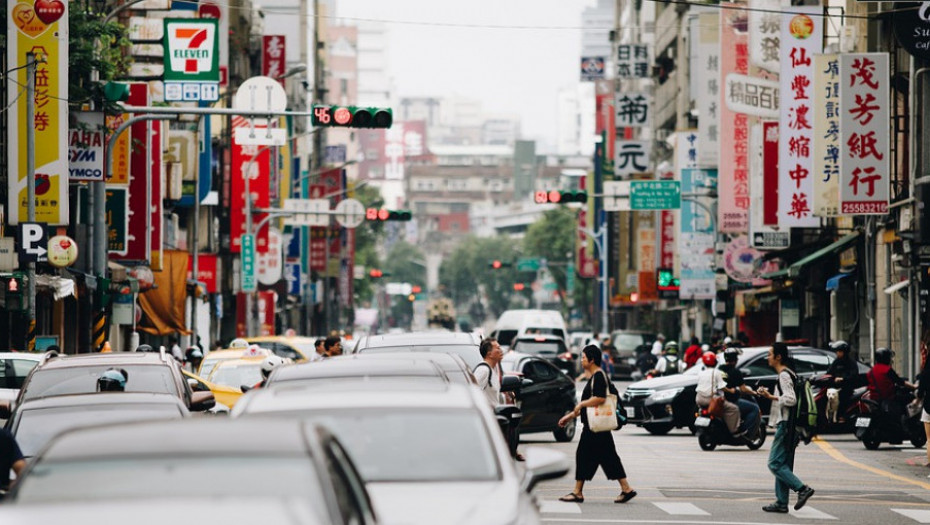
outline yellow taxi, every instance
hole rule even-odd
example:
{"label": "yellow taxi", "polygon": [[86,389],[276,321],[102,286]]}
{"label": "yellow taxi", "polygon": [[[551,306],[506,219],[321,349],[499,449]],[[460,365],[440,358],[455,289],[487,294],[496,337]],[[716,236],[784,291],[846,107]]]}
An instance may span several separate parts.
{"label": "yellow taxi", "polygon": [[251,387],[262,381],[261,367],[266,356],[256,356],[252,357],[243,357],[235,359],[231,359],[220,361],[207,378],[209,382],[217,385],[240,390],[242,386]]}
{"label": "yellow taxi", "polygon": [[316,352],[314,344],[317,338],[298,336],[262,336],[260,337],[251,337],[246,339],[249,344],[255,344],[271,351],[282,358],[289,359],[296,363],[304,362],[310,359]]}
{"label": "yellow taxi", "polygon": [[255,345],[250,345],[245,348],[233,348],[211,351],[204,358],[196,374],[203,378],[209,378],[211,374],[219,363],[223,361],[244,358],[256,358],[260,362],[263,358],[273,354],[271,350]]}
{"label": "yellow taxi", "polygon": [[213,393],[217,404],[221,404],[231,409],[242,395],[241,389],[213,383],[194,374],[186,370],[182,370],[183,375],[188,378],[194,391],[209,391]]}

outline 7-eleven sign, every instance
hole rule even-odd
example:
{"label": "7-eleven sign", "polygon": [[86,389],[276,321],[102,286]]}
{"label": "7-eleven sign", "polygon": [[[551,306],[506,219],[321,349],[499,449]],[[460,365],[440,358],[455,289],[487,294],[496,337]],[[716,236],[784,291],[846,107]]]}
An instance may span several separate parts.
{"label": "7-eleven sign", "polygon": [[165,82],[176,81],[218,82],[220,78],[218,47],[218,21],[214,19],[164,19],[164,28],[165,71],[164,76]]}

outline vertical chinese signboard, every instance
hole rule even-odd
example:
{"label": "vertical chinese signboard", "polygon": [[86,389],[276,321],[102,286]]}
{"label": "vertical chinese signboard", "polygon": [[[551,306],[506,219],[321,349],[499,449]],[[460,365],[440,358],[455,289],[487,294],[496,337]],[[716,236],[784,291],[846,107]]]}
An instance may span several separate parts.
{"label": "vertical chinese signboard", "polygon": [[888,213],[889,197],[889,61],[887,53],[859,53],[840,56],[839,71],[841,88],[840,97],[840,129],[844,147],[840,162],[840,215],[865,214],[884,214]]}
{"label": "vertical chinese signboard", "polygon": [[813,94],[817,102],[814,106],[815,110],[813,141],[814,214],[821,217],[832,217],[838,215],[840,138],[839,119],[839,93],[840,87],[838,55],[834,54],[815,55],[813,62]]}
{"label": "vertical chinese signboard", "polygon": [[[9,0],[7,4],[7,25],[6,44],[8,76],[7,88],[8,150],[8,223],[14,225],[28,218],[27,157],[26,124],[35,129],[35,220],[53,225],[67,225],[69,220],[68,129],[68,2],[39,0],[34,2]],[[37,61],[35,80],[35,114],[32,123],[26,114],[26,99],[23,95],[27,84],[26,52],[33,52]]]}
{"label": "vertical chinese signboard", "polygon": [[822,52],[823,26],[823,8],[818,6],[794,6],[791,13],[782,15],[781,59],[780,83],[781,104],[779,156],[779,225],[790,227],[817,227],[820,220],[813,214],[814,182],[811,144],[813,137],[814,103],[814,93],[811,79],[814,75],[813,56]]}
{"label": "vertical chinese signboard", "polygon": [[651,67],[652,63],[649,46],[645,44],[621,44],[617,46],[617,78],[622,79],[633,79],[650,78],[652,75]]}
{"label": "vertical chinese signboard", "polygon": [[[246,220],[245,211],[245,177],[249,177],[249,186],[252,208],[268,208],[270,204],[269,195],[270,148],[251,145],[242,145],[237,143],[233,135],[231,179],[230,184],[231,189],[230,222],[230,252],[239,253],[241,248],[240,237],[245,231]],[[267,228],[263,228],[257,235],[257,246],[259,251],[266,252],[268,245]],[[247,119],[235,116],[232,120],[233,128],[248,126]],[[253,226],[263,219],[266,215],[252,212]]]}
{"label": "vertical chinese signboard", "polygon": [[[679,295],[681,299],[712,299],[715,295],[715,275],[714,264],[716,236],[712,218],[707,208],[699,206],[692,201],[682,202],[680,217],[680,232],[678,242],[680,269],[680,288]],[[717,170],[682,169],[681,174],[681,189],[683,193],[693,193],[716,185]]]}
{"label": "vertical chinese signboard", "polygon": [[698,121],[698,133],[699,137],[697,158],[699,166],[712,168],[717,166],[719,157],[719,122],[720,84],[720,17],[715,13],[700,13],[699,21],[697,49],[698,57],[698,69],[703,72],[698,81],[698,93],[696,97],[696,102],[700,117]]}
{"label": "vertical chinese signboard", "polygon": [[[725,97],[724,90],[720,90],[721,96],[717,99],[720,118],[720,127],[718,227],[719,231],[727,233],[741,233],[748,232],[749,184],[748,141],[749,137],[748,116],[742,113],[737,113],[728,108]],[[732,74],[747,75],[749,63],[748,37],[745,30],[748,14],[738,9],[721,9],[721,26],[720,79],[725,79]],[[725,4],[733,7],[737,4]]]}
{"label": "vertical chinese signboard", "polygon": [[651,111],[652,103],[652,96],[648,93],[618,93],[615,100],[615,125],[618,130],[627,127],[634,128],[647,127],[652,125]]}
{"label": "vertical chinese signboard", "polygon": [[264,35],[262,38],[262,75],[278,80],[284,85],[285,81],[283,77],[285,73],[286,61],[285,35]]}

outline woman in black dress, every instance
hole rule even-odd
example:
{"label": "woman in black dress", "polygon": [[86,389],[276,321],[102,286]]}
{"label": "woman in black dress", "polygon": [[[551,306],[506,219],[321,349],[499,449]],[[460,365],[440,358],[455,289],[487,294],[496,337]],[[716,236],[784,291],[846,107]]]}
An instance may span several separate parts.
{"label": "woman in black dress", "polygon": [[620,480],[621,493],[613,502],[626,503],[638,494],[628,484],[626,473],[619,457],[610,431],[594,433],[589,428],[585,408],[599,406],[605,402],[608,389],[616,395],[616,389],[601,370],[601,351],[595,345],[588,345],[582,351],[582,365],[589,378],[588,382],[582,393],[581,402],[576,405],[573,411],[562,417],[559,422],[560,427],[580,415],[584,425],[576,452],[576,481],[574,491],[560,498],[560,501],[584,503],[583,488],[585,482],[592,479],[600,465],[608,479]]}

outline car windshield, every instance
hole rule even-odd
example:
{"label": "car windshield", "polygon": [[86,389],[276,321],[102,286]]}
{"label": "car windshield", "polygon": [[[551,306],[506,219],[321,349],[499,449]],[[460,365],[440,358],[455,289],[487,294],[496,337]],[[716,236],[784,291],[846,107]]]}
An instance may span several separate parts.
{"label": "car windshield", "polygon": [[208,377],[220,362],[225,359],[232,359],[232,357],[226,358],[214,358],[206,357],[202,362],[198,375],[201,377]]}
{"label": "car windshield", "polygon": [[472,371],[482,360],[477,345],[406,345],[402,346],[374,347],[359,350],[359,353],[407,352],[412,351],[424,351],[439,352],[460,355]]}
{"label": "car windshield", "polygon": [[[152,456],[109,458],[94,458],[56,462],[39,462],[19,484],[16,501],[26,503],[57,503],[65,501],[80,501],[161,498],[259,498],[268,497],[310,499],[319,500],[320,488],[311,463],[302,455],[280,453],[271,455],[260,453],[261,446],[236,456],[192,457]],[[316,508],[326,508],[322,501],[317,501]]]}
{"label": "car windshield", "polygon": [[[23,401],[40,397],[96,392],[97,380],[103,373],[115,365],[101,365],[37,370],[32,376],[24,391]],[[126,392],[142,392],[165,393],[177,396],[179,392],[170,368],[164,365],[119,365],[116,367],[126,371],[128,376],[125,388]]]}
{"label": "car windshield", "polygon": [[539,355],[552,356],[556,355],[562,350],[562,346],[556,341],[536,341],[519,340],[512,349],[518,352],[534,355]]}
{"label": "car windshield", "polygon": [[38,409],[28,409],[22,412],[18,423],[14,429],[16,439],[24,455],[28,457],[34,456],[56,435],[66,430],[82,426],[144,420],[181,418],[182,414],[177,406],[166,404],[122,404],[57,407]]}
{"label": "car windshield", "polygon": [[632,351],[637,349],[637,348],[645,343],[644,335],[640,334],[632,334],[618,333],[611,342],[619,350],[628,350]]}
{"label": "car windshield", "polygon": [[238,365],[226,365],[218,367],[209,379],[213,383],[238,389],[243,385],[254,385],[262,380],[261,371],[261,362]]}
{"label": "car windshield", "polygon": [[478,413],[474,410],[387,410],[377,409],[314,413],[313,419],[333,431],[353,459],[365,481],[386,482],[474,481],[497,480],[500,475],[490,436]]}

